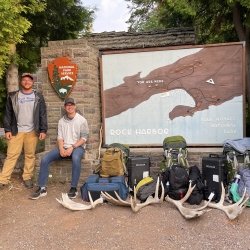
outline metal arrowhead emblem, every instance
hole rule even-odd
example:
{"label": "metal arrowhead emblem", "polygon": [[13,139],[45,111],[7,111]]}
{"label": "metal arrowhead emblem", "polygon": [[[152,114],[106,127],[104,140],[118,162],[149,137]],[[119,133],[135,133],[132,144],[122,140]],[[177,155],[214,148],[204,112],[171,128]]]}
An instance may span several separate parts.
{"label": "metal arrowhead emblem", "polygon": [[60,57],[53,60],[53,61],[48,64],[48,73],[50,81],[52,86],[55,90],[59,97],[63,99],[67,97],[71,92],[76,83],[77,77],[77,73],[78,69],[77,65],[71,62],[69,58],[65,57]]}

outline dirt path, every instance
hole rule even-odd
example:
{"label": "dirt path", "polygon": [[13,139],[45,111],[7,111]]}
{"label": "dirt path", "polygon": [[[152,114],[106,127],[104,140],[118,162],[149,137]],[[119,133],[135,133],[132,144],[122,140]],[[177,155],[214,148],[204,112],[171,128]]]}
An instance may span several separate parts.
{"label": "dirt path", "polygon": [[[36,201],[28,199],[31,191],[26,189],[21,185],[19,180],[13,180],[13,189],[0,191],[0,249],[72,249],[97,250],[110,249],[185,249],[250,249],[250,208],[245,209],[238,219],[232,221],[228,220],[224,213],[218,210],[212,210],[199,218],[191,220],[185,220],[173,206],[166,202],[160,205],[154,205],[148,206],[141,210],[137,213],[133,213],[131,209],[124,207],[117,207],[106,203],[99,206],[93,210],[83,211],[70,211],[60,205],[55,199],[60,197],[61,193],[68,191],[68,186],[60,184],[50,185],[47,196]],[[79,196],[76,201],[82,202]]]}

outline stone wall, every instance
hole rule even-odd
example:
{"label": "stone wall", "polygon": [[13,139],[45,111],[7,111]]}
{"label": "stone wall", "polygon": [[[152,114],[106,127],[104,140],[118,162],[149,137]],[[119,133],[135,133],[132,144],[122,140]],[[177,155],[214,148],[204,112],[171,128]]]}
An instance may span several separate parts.
{"label": "stone wall", "polygon": [[[185,45],[195,44],[195,38],[193,30],[186,28],[184,29],[173,29],[164,31],[156,32],[130,33],[126,32],[107,32],[96,34],[91,34],[81,39],[49,42],[48,47],[41,48],[41,67],[37,74],[37,86],[43,93],[47,104],[48,114],[49,129],[45,147],[46,151],[54,147],[56,143],[57,123],[62,114],[63,100],[59,98],[49,82],[47,68],[48,64],[57,57],[66,56],[70,58],[72,62],[77,64],[79,69],[76,85],[70,95],[72,97],[76,99],[78,107],[88,121],[90,129],[90,134],[85,157],[82,162],[84,167],[82,173],[81,182],[95,169],[99,152],[98,151],[100,139],[99,132],[101,125],[101,92],[99,62],[99,52],[105,50],[111,50],[125,49]],[[150,156],[152,173],[157,173],[159,168],[159,164],[163,157],[163,152],[162,148],[131,148],[131,156]],[[52,164],[50,172],[51,180],[69,181],[71,178],[71,165],[70,161],[64,161],[62,162],[56,162]],[[221,149],[211,149],[206,152],[203,150],[190,150],[190,163],[200,165],[202,154],[208,155],[209,151],[217,152]],[[44,153],[37,154],[36,173],[38,173],[40,160]]]}
{"label": "stone wall", "polygon": [[[87,151],[85,155],[84,164],[86,175],[91,171],[91,161],[97,157],[97,149],[99,145],[99,131],[101,123],[100,87],[98,62],[99,58],[99,50],[88,43],[87,40],[79,39],[81,40],[61,41],[50,43],[48,47],[41,49],[41,68],[37,75],[37,81],[43,93],[47,105],[49,129],[45,145],[45,151],[49,150],[56,145],[57,126],[58,122],[62,115],[63,107],[63,101],[55,92],[49,81],[47,67],[49,63],[57,57],[66,56],[74,63],[78,64],[78,73],[77,82],[70,95],[72,97],[77,101],[77,107],[84,115],[88,121],[90,130],[90,134],[87,146]],[[38,155],[37,165],[39,165],[40,155]],[[59,175],[64,174],[59,171]]]}

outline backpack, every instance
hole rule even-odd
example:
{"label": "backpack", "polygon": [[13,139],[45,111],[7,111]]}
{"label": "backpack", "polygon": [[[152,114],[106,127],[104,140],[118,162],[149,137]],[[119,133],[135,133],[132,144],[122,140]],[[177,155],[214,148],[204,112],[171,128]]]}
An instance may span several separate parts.
{"label": "backpack", "polygon": [[250,148],[250,138],[246,138],[231,140],[229,139],[224,141],[223,146],[223,154],[226,155],[228,164],[228,171],[229,181],[232,181],[237,171],[239,170],[240,166],[245,166],[250,164],[249,156]]}
{"label": "backpack", "polygon": [[101,192],[107,192],[107,193],[115,198],[117,198],[115,194],[115,192],[119,195],[121,199],[126,200],[126,199],[128,195],[128,188],[125,176],[118,176],[106,178],[101,178],[99,175],[95,174],[94,175],[90,175],[82,186],[80,190],[81,190],[81,195],[83,200],[89,202],[89,196],[88,192],[90,192],[93,201],[101,197]]}
{"label": "backpack", "polygon": [[156,187],[157,180],[154,180],[151,176],[150,178],[149,176],[144,178],[140,181],[138,183],[136,186],[136,196],[140,201],[144,202],[150,196],[154,195]]}
{"label": "backpack", "polygon": [[246,193],[247,193],[249,197],[250,195],[250,168],[243,168],[239,170],[239,174],[241,177],[240,182],[239,180],[238,191],[239,195],[242,196],[244,192],[244,191],[246,187]]}
{"label": "backpack", "polygon": [[126,146],[122,144],[116,143],[112,143],[114,144],[110,144],[103,154],[100,165],[95,169],[94,173],[99,173],[100,177],[104,177],[121,176],[126,174],[127,172],[125,162],[129,155],[129,148]]}
{"label": "backpack", "polygon": [[204,198],[204,190],[205,186],[202,180],[200,169],[196,166],[194,165],[189,168],[189,182],[193,183],[192,184],[192,188],[195,184],[196,185],[188,199],[187,202],[192,205],[199,205],[202,201]]}
{"label": "backpack", "polygon": [[183,136],[177,135],[175,136],[166,137],[163,141],[164,157],[164,159],[160,166],[161,171],[163,172],[174,164],[179,164],[184,167],[189,167],[189,164],[187,158],[187,152],[188,154],[186,141]]}
{"label": "backpack", "polygon": [[165,190],[165,196],[167,195],[171,198],[177,200],[178,200],[182,199],[185,195],[188,189],[189,183],[189,177],[187,169],[177,163],[175,163],[161,174],[162,176],[162,182],[164,186]]}
{"label": "backpack", "polygon": [[[250,193],[250,168],[241,168],[238,173],[240,176],[241,177],[239,183],[232,182],[229,189],[229,195],[230,199],[234,202],[236,202],[240,200],[244,192],[244,191],[246,187],[246,193],[249,197]],[[250,200],[247,200],[249,201],[245,204],[249,207],[250,207]]]}
{"label": "backpack", "polygon": [[121,149],[123,153],[123,156],[125,164],[127,163],[128,158],[130,154],[130,150],[129,146],[124,144],[118,143],[113,143],[109,145],[109,147],[113,147]]}

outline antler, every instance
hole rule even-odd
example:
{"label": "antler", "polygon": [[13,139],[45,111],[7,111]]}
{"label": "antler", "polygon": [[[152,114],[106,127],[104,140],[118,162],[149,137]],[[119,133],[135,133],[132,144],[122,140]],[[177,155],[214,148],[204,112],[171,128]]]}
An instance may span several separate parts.
{"label": "antler", "polygon": [[154,197],[150,196],[147,199],[144,203],[137,203],[136,200],[136,190],[134,186],[134,198],[132,197],[130,197],[131,207],[134,212],[136,212],[140,210],[142,208],[150,204],[161,203],[163,202],[164,198],[164,187],[162,183],[161,181],[161,183],[162,191],[160,199],[159,196],[159,183],[160,181],[158,176],[157,180],[155,193]]}
{"label": "antler", "polygon": [[70,209],[71,210],[77,211],[82,210],[88,210],[96,207],[96,205],[103,203],[103,198],[101,197],[93,202],[93,200],[91,196],[90,192],[88,192],[89,197],[91,205],[87,205],[80,203],[75,202],[70,199],[66,193],[62,193],[62,197],[63,198],[59,199],[56,198],[57,201],[66,208]]}
{"label": "antler", "polygon": [[214,195],[210,195],[209,199],[202,207],[196,208],[188,208],[183,206],[183,203],[188,199],[196,185],[192,186],[191,182],[190,182],[188,190],[185,196],[180,200],[175,200],[173,199],[168,196],[164,199],[167,201],[168,201],[176,206],[181,214],[182,214],[184,218],[189,219],[201,216],[201,215],[210,210],[204,210],[202,209],[206,208],[212,199]]}
{"label": "antler", "polygon": [[126,206],[131,206],[131,203],[127,201],[122,200],[120,196],[118,195],[116,191],[114,191],[115,195],[116,195],[117,199],[116,199],[108,193],[106,192],[101,192],[102,197],[106,198],[104,199],[111,203],[115,205]]}
{"label": "antler", "polygon": [[222,188],[220,200],[218,203],[210,203],[209,206],[210,207],[219,209],[225,212],[229,219],[232,220],[239,216],[242,212],[243,210],[246,206],[246,204],[249,199],[249,197],[246,197],[245,199],[246,192],[246,188],[240,200],[237,202],[233,204],[225,206],[223,204],[225,197],[225,189],[223,183],[221,183],[221,188]]}
{"label": "antler", "polygon": [[156,185],[155,195],[154,198],[152,196],[148,197],[146,201],[143,203],[137,203],[136,194],[136,190],[134,187],[134,197],[131,196],[129,202],[127,201],[122,200],[119,195],[115,192],[117,199],[116,199],[106,192],[102,193],[102,195],[105,199],[106,200],[115,205],[126,206],[131,206],[132,210],[135,212],[139,211],[142,208],[150,204],[163,202],[164,198],[164,187],[162,183],[161,182],[162,191],[161,198],[158,197],[159,191],[159,177],[158,177]]}

